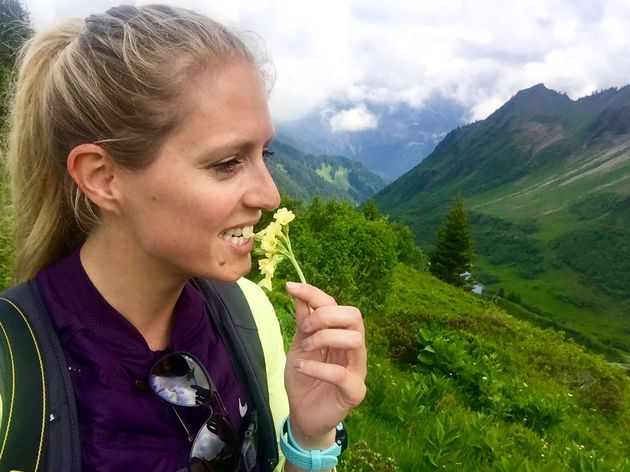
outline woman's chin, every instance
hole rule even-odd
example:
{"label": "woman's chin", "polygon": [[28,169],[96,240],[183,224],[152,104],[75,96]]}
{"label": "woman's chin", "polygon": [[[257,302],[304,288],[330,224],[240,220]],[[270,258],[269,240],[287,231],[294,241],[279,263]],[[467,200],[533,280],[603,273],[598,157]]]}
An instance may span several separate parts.
{"label": "woman's chin", "polygon": [[218,264],[213,267],[214,270],[208,272],[202,275],[202,277],[217,281],[228,282],[234,282],[248,274],[252,268],[251,257],[247,257],[246,259],[238,261],[219,261]]}

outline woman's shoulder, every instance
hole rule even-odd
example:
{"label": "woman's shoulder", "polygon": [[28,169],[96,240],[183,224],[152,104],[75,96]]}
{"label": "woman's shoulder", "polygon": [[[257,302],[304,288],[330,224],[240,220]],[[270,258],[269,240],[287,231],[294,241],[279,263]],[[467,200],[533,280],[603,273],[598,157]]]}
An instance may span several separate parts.
{"label": "woman's shoulder", "polygon": [[246,298],[253,312],[263,309],[273,311],[273,307],[266,294],[260,286],[245,277],[242,277],[236,282]]}
{"label": "woman's shoulder", "polygon": [[245,278],[241,278],[237,282],[247,301],[252,313],[258,330],[262,338],[270,335],[275,338],[280,329],[275,310],[269,299],[263,289],[255,283]]}

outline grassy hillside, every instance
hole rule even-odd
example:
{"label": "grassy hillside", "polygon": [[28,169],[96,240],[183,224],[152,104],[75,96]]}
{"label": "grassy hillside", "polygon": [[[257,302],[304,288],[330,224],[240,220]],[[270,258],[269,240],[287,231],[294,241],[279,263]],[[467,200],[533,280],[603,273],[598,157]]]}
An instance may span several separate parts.
{"label": "grassy hillside", "polygon": [[[369,358],[367,399],[347,420],[352,446],[339,467],[340,472],[377,471],[617,471],[630,470],[630,379],[623,369],[571,341],[556,329],[542,329],[508,314],[491,300],[461,291],[399,261],[410,248],[393,250],[397,238],[390,222],[353,211],[346,204],[317,202],[308,206],[294,206],[297,216],[291,227],[292,243],[308,279],[333,294],[339,303],[360,305],[364,314]],[[283,328],[287,344],[294,328],[292,300],[280,289],[270,294]],[[276,287],[295,277],[289,265],[280,267]],[[372,252],[366,266],[366,249]]]}
{"label": "grassy hillside", "polygon": [[[368,395],[363,405],[347,420],[353,446],[340,466],[339,471],[428,471],[432,470],[509,471],[577,471],[630,470],[630,432],[626,426],[630,420],[630,381],[621,369],[607,363],[603,358],[589,353],[554,330],[543,330],[509,315],[493,303],[449,286],[427,274],[398,264],[392,276],[392,282],[385,308],[377,312],[364,311],[369,351]],[[282,318],[291,320],[290,307],[276,297],[274,301]]]}
{"label": "grassy hillside", "polygon": [[[487,284],[489,290],[519,293],[524,301],[540,312],[607,345],[630,352],[630,179],[630,148],[624,145],[613,152],[609,150],[594,154],[579,167],[568,166],[546,170],[546,176],[532,175],[522,181],[518,187],[506,185],[488,193],[471,196],[468,200],[468,208],[474,214],[472,219],[478,241],[477,269],[482,274],[492,274]],[[597,170],[605,164],[609,172],[601,173]],[[504,231],[496,231],[499,226],[505,227]]]}
{"label": "grassy hillside", "polygon": [[538,86],[518,94],[486,120],[452,131],[422,164],[377,194],[374,199],[389,214],[409,224],[419,242],[427,249],[432,245],[439,224],[455,194],[462,193],[465,197],[475,240],[476,257],[474,273],[491,293],[509,293],[529,311],[545,319],[545,324],[561,326],[569,331],[581,332],[586,345],[598,345],[616,361],[624,357],[621,351],[630,352],[630,199],[630,87],[602,92],[573,102],[565,96]]}

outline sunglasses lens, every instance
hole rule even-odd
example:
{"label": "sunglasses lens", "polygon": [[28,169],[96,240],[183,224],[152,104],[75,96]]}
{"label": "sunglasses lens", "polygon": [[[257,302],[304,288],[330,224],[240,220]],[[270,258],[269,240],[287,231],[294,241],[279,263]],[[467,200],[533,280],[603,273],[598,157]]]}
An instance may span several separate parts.
{"label": "sunglasses lens", "polygon": [[151,370],[149,378],[150,384],[154,392],[167,402],[181,406],[194,406],[209,403],[212,396],[208,377],[204,370],[194,358],[188,355],[180,353],[173,353],[162,358],[155,364]]}
{"label": "sunglasses lens", "polygon": [[227,417],[220,415],[213,415],[204,425],[198,433],[193,444],[191,452],[191,468],[195,471],[233,471],[238,468],[240,457],[238,442],[233,429]]}

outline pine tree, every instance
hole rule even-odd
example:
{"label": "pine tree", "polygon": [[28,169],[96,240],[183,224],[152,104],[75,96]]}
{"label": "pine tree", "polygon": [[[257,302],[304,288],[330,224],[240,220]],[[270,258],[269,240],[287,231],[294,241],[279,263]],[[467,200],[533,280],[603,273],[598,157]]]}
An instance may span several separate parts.
{"label": "pine tree", "polygon": [[438,232],[435,248],[430,255],[430,272],[437,277],[452,285],[464,288],[468,290],[472,289],[473,283],[471,274],[473,253],[472,242],[472,237],[464,207],[464,201],[462,196],[458,195],[453,205],[450,209]]}

